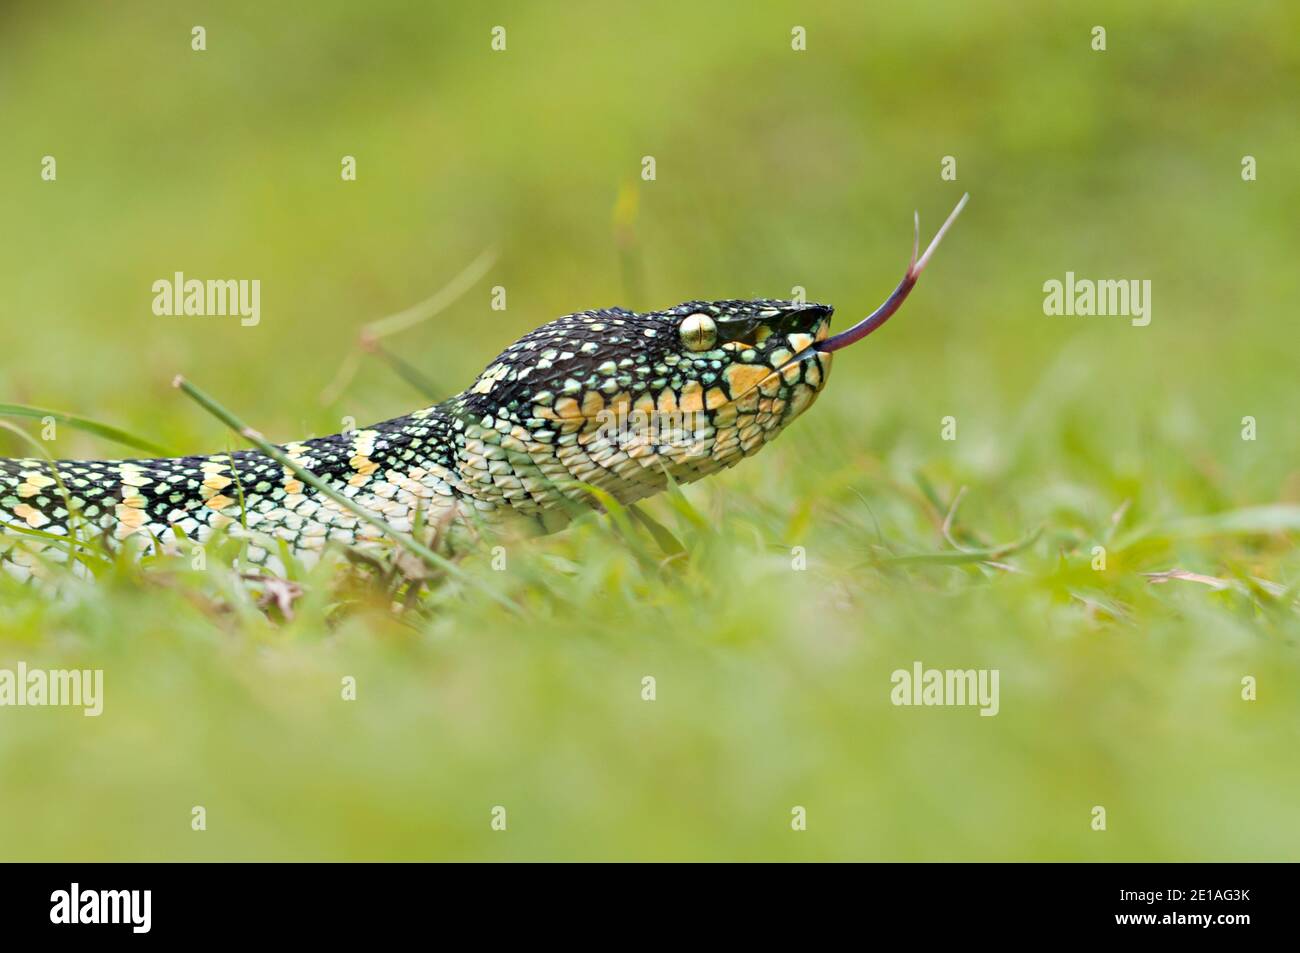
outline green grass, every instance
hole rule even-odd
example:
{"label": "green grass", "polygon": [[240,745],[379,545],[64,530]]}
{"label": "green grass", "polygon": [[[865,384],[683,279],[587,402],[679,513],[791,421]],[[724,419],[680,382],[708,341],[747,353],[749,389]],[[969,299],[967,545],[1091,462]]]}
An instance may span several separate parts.
{"label": "green grass", "polygon": [[[293,439],[409,412],[425,379],[457,390],[518,334],[562,312],[617,304],[652,308],[695,297],[788,296],[795,285],[836,306],[842,328],[882,300],[905,268],[914,206],[928,235],[964,190],[973,198],[902,313],[868,342],[841,353],[819,404],[755,460],[645,508],[684,545],[674,558],[646,531],[594,516],[557,536],[508,546],[503,572],[484,551],[459,563],[472,579],[522,607],[523,617],[443,576],[408,611],[336,562],[297,577],[291,620],[220,560],[104,565],[95,581],[65,580],[57,597],[0,580],[0,666],[103,668],[106,710],[0,708],[0,856],[6,859],[681,858],[710,859],[1300,859],[1300,737],[1300,422],[1294,407],[1299,132],[1286,82],[1300,63],[1294,5],[1118,4],[1025,16],[1017,4],[939,4],[913,12],[759,3],[742,20],[716,5],[680,2],[609,13],[604,5],[504,5],[454,14],[319,3],[295,12],[126,5],[7,10],[0,34],[0,88],[8,89],[0,243],[0,402],[59,408],[185,452],[223,452],[231,435],[169,385],[178,372],[197,381],[270,439]],[[263,323],[152,316],[149,283],[173,272],[263,279]],[[363,325],[427,299],[492,246],[500,252],[485,278],[434,318],[384,340],[416,380],[367,355],[342,390],[329,388]],[[1153,322],[1043,316],[1042,282],[1065,274],[1153,280]],[[999,669],[1001,712],[892,706],[890,674],[918,660],[930,667]],[[61,424],[49,452],[66,457],[120,454],[106,437]],[[509,52],[491,54],[488,30],[507,24]],[[0,454],[30,455],[24,441],[0,431]],[[358,182],[338,181],[341,155],[358,156]],[[789,51],[791,25],[808,27],[808,52]],[[208,52],[188,50],[193,24],[208,26]],[[1108,26],[1108,52],[1087,48],[1095,23]],[[939,180],[939,158],[958,156],[958,181]],[[58,157],[58,182],[38,179],[44,154]],[[1240,180],[1242,155],[1258,157],[1259,181]],[[657,181],[637,180],[644,154],[657,156]],[[1175,568],[1227,582],[1148,577]],[[489,309],[492,285],[508,289],[507,311]],[[489,829],[494,805],[508,808],[508,831]],[[792,806],[808,808],[808,830],[790,830]],[[1092,806],[1106,806],[1108,830],[1090,829]],[[191,831],[192,806],[207,808],[207,831]],[[1241,439],[1242,417],[1257,419],[1258,439]],[[1258,700],[1240,698],[1245,675],[1257,679]]]}

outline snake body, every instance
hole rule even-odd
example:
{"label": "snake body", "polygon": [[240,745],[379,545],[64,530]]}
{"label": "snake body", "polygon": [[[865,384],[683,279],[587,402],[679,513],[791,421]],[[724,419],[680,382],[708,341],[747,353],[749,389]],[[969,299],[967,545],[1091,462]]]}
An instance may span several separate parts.
{"label": "snake body", "polygon": [[[283,445],[284,453],[394,529],[420,532],[448,551],[456,551],[496,527],[512,526],[530,534],[558,530],[581,508],[599,504],[601,492],[625,505],[731,466],[762,448],[810,406],[827,381],[832,355],[814,346],[827,335],[832,307],[762,299],[687,302],[665,310],[642,313],[616,308],[567,314],[524,335],[488,364],[470,387],[446,401],[355,431]],[[201,543],[219,530],[249,537],[248,558],[272,571],[282,571],[281,548],[311,562],[331,543],[352,547],[380,544],[381,533],[261,452],[114,461],[0,460],[0,528],[0,566],[26,579],[68,551],[49,537],[67,538],[88,525],[118,541],[134,539],[146,550],[184,538]]]}

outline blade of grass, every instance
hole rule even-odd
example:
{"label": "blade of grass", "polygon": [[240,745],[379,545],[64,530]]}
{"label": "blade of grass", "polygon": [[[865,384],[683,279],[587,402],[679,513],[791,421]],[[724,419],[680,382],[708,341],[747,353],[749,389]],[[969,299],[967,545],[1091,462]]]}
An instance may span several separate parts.
{"label": "blade of grass", "polygon": [[1121,550],[1151,537],[1166,539],[1190,539],[1222,536],[1267,535],[1284,532],[1300,532],[1300,504],[1279,503],[1237,509],[1209,515],[1186,518],[1133,530],[1117,541],[1114,548]]}
{"label": "blade of grass", "polygon": [[230,468],[234,478],[238,496],[237,496],[240,509],[240,520],[242,528],[247,530],[248,526],[247,521],[247,517],[246,500],[243,488],[242,483],[233,453],[228,448],[227,453],[227,457],[230,462]]}
{"label": "blade of grass", "polygon": [[95,435],[118,444],[163,457],[175,456],[175,452],[152,441],[116,427],[75,415],[52,410],[17,404],[0,403],[0,416],[10,416],[40,419],[49,418],[78,430]]}
{"label": "blade of grass", "polygon": [[435,384],[431,381],[418,369],[383,347],[377,341],[364,344],[367,351],[376,355],[386,363],[408,384],[429,401],[437,401],[445,396]]}
{"label": "blade of grass", "polygon": [[693,528],[711,533],[713,529],[712,525],[690,502],[679,485],[669,474],[664,492],[671,507],[681,518],[683,522],[688,524]]}
{"label": "blade of grass", "polygon": [[406,310],[378,320],[367,325],[364,333],[372,339],[382,338],[410,328],[434,316],[451,304],[485,276],[496,260],[496,251],[489,247],[433,296],[426,300]]}
{"label": "blade of grass", "polygon": [[635,504],[629,504],[627,509],[649,532],[666,556],[675,556],[685,553],[685,548],[673,533]]}
{"label": "blade of grass", "polygon": [[598,501],[610,519],[609,524],[612,534],[618,537],[629,549],[644,569],[654,571],[658,565],[637,537],[632,520],[628,516],[627,508],[609,493],[601,488],[589,483],[580,481],[576,484]]}
{"label": "blade of grass", "polygon": [[329,404],[339,397],[358,371],[362,353],[373,348],[381,339],[408,329],[435,316],[453,303],[485,276],[496,260],[496,251],[489,247],[441,289],[428,299],[402,311],[363,325],[359,335],[358,348],[350,351],[333,379],[320,394],[322,404]]}
{"label": "blade of grass", "polygon": [[878,562],[895,565],[912,564],[933,564],[952,565],[1001,559],[1027,548],[1037,541],[1043,531],[1041,526],[1019,541],[995,548],[957,552],[926,553],[895,556],[878,559]]}

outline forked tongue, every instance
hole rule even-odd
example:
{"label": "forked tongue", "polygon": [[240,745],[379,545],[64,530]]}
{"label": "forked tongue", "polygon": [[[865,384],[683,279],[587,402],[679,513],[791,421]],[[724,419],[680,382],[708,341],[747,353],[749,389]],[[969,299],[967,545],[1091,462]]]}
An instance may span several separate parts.
{"label": "forked tongue", "polygon": [[872,313],[851,327],[835,335],[814,344],[816,350],[824,353],[835,351],[854,343],[870,334],[886,322],[902,305],[939,244],[966,204],[969,196],[966,192],[923,253],[918,259],[919,239],[919,212],[914,217],[914,244],[911,262],[904,277],[886,301]]}

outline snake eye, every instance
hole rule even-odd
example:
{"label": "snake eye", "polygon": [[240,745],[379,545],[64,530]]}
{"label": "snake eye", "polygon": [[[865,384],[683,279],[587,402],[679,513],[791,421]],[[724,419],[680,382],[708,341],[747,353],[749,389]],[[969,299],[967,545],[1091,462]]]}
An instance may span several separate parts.
{"label": "snake eye", "polygon": [[713,347],[717,339],[717,328],[715,322],[709,315],[702,313],[694,313],[684,319],[679,328],[679,332],[682,342],[689,351],[704,351]]}

